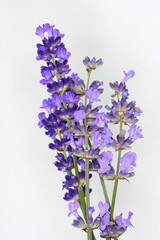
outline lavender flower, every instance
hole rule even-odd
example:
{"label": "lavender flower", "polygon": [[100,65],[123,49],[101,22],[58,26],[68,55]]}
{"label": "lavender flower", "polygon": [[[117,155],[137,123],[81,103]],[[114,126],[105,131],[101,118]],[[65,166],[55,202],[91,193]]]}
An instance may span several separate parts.
{"label": "lavender flower", "polygon": [[106,151],[108,152],[104,152],[101,154],[101,158],[99,158],[97,159],[100,166],[99,170],[98,171],[99,174],[106,175],[104,174],[108,175],[110,172],[112,168],[110,164],[112,160],[113,156],[113,153],[110,151]]}
{"label": "lavender flower", "polygon": [[77,104],[80,99],[81,98],[77,96],[73,91],[68,91],[70,92],[65,92],[63,96],[63,101],[67,103],[68,103],[69,108],[70,107],[73,107],[74,104]]}
{"label": "lavender flower", "polygon": [[124,157],[121,157],[120,162],[121,164],[119,170],[120,168],[120,175],[125,175],[123,176],[130,175],[128,176],[132,175],[132,177],[134,173],[133,172],[134,168],[136,165],[136,163],[135,162],[137,157],[135,153],[133,152],[127,152],[127,153],[122,156]]}
{"label": "lavender flower", "polygon": [[122,83],[126,83],[127,80],[133,77],[134,77],[135,73],[133,70],[130,70],[130,71],[126,73],[124,70],[124,72],[125,76],[122,81]]}
{"label": "lavender flower", "polygon": [[83,60],[83,62],[86,67],[86,69],[89,73],[90,71],[95,69],[103,64],[102,59],[100,59],[96,61],[96,59],[95,58],[89,59],[91,58],[87,57]]}
{"label": "lavender flower", "polygon": [[100,94],[100,93],[97,89],[91,88],[89,88],[86,93],[86,94],[88,98],[91,103],[95,102],[99,102],[100,100],[98,98]]}
{"label": "lavender flower", "polygon": [[123,219],[122,216],[122,214],[120,214],[117,221],[116,222],[118,226],[118,229],[125,229],[123,230],[127,229],[128,226],[133,226],[131,222],[130,221],[131,218],[133,214],[134,213],[130,212],[128,214],[128,218],[127,219]]}

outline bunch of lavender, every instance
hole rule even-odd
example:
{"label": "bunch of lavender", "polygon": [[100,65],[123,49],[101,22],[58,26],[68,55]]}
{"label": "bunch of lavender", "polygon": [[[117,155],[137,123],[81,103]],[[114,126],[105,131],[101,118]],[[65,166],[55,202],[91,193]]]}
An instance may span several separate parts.
{"label": "bunch of lavender", "polygon": [[[109,83],[114,92],[112,96],[111,106],[106,105],[106,112],[101,112],[102,104],[95,107],[95,102],[100,102],[99,98],[103,91],[103,82],[97,81],[90,82],[91,72],[103,64],[101,59],[97,60],[93,58],[86,57],[83,61],[87,72],[87,84],[75,73],[69,74],[71,70],[68,64],[68,60],[71,54],[67,50],[61,39],[65,36],[50,24],[44,24],[36,29],[36,35],[41,37],[42,43],[37,45],[37,60],[43,60],[46,65],[41,67],[41,72],[43,79],[39,82],[46,86],[51,98],[43,100],[41,108],[46,111],[39,114],[39,127],[45,128],[45,134],[51,138],[50,149],[57,151],[56,161],[54,163],[58,170],[65,173],[64,180],[61,187],[65,190],[64,200],[69,202],[68,206],[69,210],[68,217],[72,214],[75,218],[72,225],[83,230],[87,233],[87,240],[96,240],[93,230],[99,229],[101,238],[117,240],[132,224],[131,221],[132,212],[129,212],[127,218],[123,218],[122,213],[117,216],[114,215],[114,211],[118,185],[120,180],[126,180],[134,175],[134,168],[136,165],[136,153],[130,151],[132,145],[138,138],[142,138],[142,130],[137,126],[138,118],[142,111],[137,107],[135,101],[128,102],[129,94],[126,85],[127,81],[135,75],[134,71],[124,72],[124,79],[120,82]],[[93,174],[98,174],[105,198],[105,202],[100,201],[98,205],[99,214],[93,219],[94,208],[90,203],[90,195],[92,191],[90,183]],[[110,203],[105,183],[108,179],[114,181],[113,193]],[[113,134],[109,127],[110,124],[119,124],[119,131],[116,137]],[[112,165],[112,159],[118,153],[118,157],[116,171]],[[81,209],[81,215],[77,212]]]}

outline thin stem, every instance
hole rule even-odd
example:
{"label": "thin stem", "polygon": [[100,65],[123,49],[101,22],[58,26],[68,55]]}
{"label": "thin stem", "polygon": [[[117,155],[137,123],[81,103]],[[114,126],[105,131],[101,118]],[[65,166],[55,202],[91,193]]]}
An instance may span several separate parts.
{"label": "thin stem", "polygon": [[110,203],[108,195],[105,184],[105,182],[102,176],[99,175],[99,177],[103,191],[106,203],[108,203],[110,207],[110,204]]}
{"label": "thin stem", "polygon": [[86,202],[87,216],[88,218],[88,207],[90,206],[90,202],[89,189],[89,160],[86,160],[85,169],[85,181],[86,183],[85,188],[86,198]]}
{"label": "thin stem", "polygon": [[[120,164],[121,152],[123,151],[119,150],[118,151],[118,158],[116,172],[115,180],[114,182],[114,186],[111,205],[110,211],[111,213],[111,220],[113,220],[114,211],[116,198],[118,186],[119,178],[118,180],[119,170]],[[122,130],[122,122],[120,122],[120,128],[119,132],[123,131]]]}
{"label": "thin stem", "polygon": [[78,167],[77,161],[77,157],[73,155],[74,165],[75,170],[75,174],[78,180],[78,185],[79,185],[78,189],[80,198],[80,204],[83,215],[85,219],[86,220],[87,220],[86,211],[86,205],[85,201],[84,194],[82,187],[81,185],[80,187],[80,177]]}
{"label": "thin stem", "polygon": [[[88,73],[88,77],[87,81],[86,92],[88,89],[90,80],[91,72],[93,71],[89,71]],[[87,95],[85,94],[84,105],[86,108],[87,102]]]}
{"label": "thin stem", "polygon": [[120,162],[121,154],[121,150],[119,150],[118,155],[118,159],[116,173],[115,179],[113,192],[111,206],[110,213],[111,211],[111,220],[113,220],[114,211],[116,198],[118,185],[118,178],[119,170]]}
{"label": "thin stem", "polygon": [[87,239],[90,240],[92,239],[92,231],[89,229],[87,232]]}
{"label": "thin stem", "polygon": [[[87,219],[86,223],[88,224],[88,208],[90,207],[90,203],[89,188],[89,160],[86,160],[85,165],[85,188],[86,204],[86,213]],[[89,139],[87,133],[87,123],[86,118],[84,122],[85,124],[86,129],[85,142],[86,150],[88,150],[89,144]],[[93,236],[92,232],[89,228],[87,231],[87,238],[88,240],[92,240],[92,236]],[[88,73],[88,77],[87,81],[86,92],[88,89],[90,80],[91,72],[90,70]],[[87,102],[87,96],[85,93],[84,105],[86,108]]]}

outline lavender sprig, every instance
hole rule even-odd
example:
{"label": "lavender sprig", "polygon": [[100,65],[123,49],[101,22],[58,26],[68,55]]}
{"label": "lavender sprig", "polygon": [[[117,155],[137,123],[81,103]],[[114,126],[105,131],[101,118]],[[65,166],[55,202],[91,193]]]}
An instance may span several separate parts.
{"label": "lavender sprig", "polygon": [[[72,225],[76,227],[80,228],[86,232],[88,240],[95,240],[93,230],[100,229],[100,237],[107,239],[117,239],[127,230],[128,226],[132,226],[131,221],[132,212],[129,212],[128,218],[124,219],[121,214],[115,218],[114,212],[119,180],[126,180],[134,175],[134,168],[136,165],[136,154],[130,151],[125,153],[122,157],[122,152],[131,148],[133,143],[139,138],[143,137],[141,129],[136,124],[142,111],[136,105],[135,101],[128,102],[129,94],[126,86],[126,82],[135,75],[134,71],[124,72],[124,77],[120,83],[116,82],[110,83],[110,87],[115,91],[111,98],[117,97],[117,100],[111,99],[112,106],[105,105],[108,112],[99,112],[102,106],[93,107],[93,103],[100,102],[100,95],[103,93],[102,82],[98,81],[93,81],[90,85],[91,72],[103,64],[101,59],[97,60],[93,58],[86,57],[83,61],[87,72],[88,78],[86,86],[83,80],[79,78],[78,74],[73,73],[69,75],[71,70],[68,64],[68,60],[71,54],[67,50],[62,40],[65,34],[62,34],[50,24],[44,24],[36,29],[36,34],[42,39],[42,44],[37,44],[37,60],[44,60],[46,65],[41,67],[41,73],[43,78],[40,83],[46,86],[47,90],[51,97],[43,100],[41,108],[47,111],[47,115],[44,111],[39,114],[39,127],[43,127],[46,131],[45,133],[50,137],[52,141],[49,145],[49,148],[58,152],[56,157],[55,166],[66,174],[62,186],[66,191],[63,197],[65,201],[71,201],[68,205],[70,211],[69,216],[72,214],[75,218]],[[94,207],[90,205],[91,200],[90,195],[92,191],[90,187],[90,183],[92,175],[98,173],[105,198],[105,203],[99,202],[98,207],[100,212],[96,218],[93,218]],[[105,183],[106,179],[114,181],[114,185],[111,204],[110,202]],[[109,127],[110,124],[119,124],[119,132],[115,138]],[[118,151],[117,167],[115,171],[112,165],[114,155],[113,151]],[[83,216],[82,218],[77,212],[80,206]],[[123,128],[128,125],[128,132]],[[105,149],[109,147],[112,151]]]}

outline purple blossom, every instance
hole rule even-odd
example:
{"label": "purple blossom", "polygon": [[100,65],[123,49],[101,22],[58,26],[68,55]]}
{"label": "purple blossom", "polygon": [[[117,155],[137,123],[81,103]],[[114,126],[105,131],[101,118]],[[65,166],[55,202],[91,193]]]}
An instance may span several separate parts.
{"label": "purple blossom", "polygon": [[101,156],[102,157],[97,159],[100,166],[99,171],[98,169],[98,173],[103,174],[107,173],[109,172],[111,168],[110,164],[112,160],[113,156],[113,153],[110,151],[105,151],[107,152],[103,152],[101,155]]}
{"label": "purple blossom", "polygon": [[103,85],[103,82],[97,81],[93,81],[90,86],[89,88],[98,89],[98,87]]}
{"label": "purple blossom", "polygon": [[120,85],[117,81],[113,83],[109,82],[111,83],[109,83],[110,87],[116,92],[111,96],[114,97],[117,95],[118,95],[124,91],[126,86],[124,85],[126,84],[121,82]]}
{"label": "purple blossom", "polygon": [[102,59],[100,59],[96,61],[97,60],[93,57],[91,60],[89,57],[86,57],[83,61],[84,65],[86,66],[86,70],[89,71],[93,70],[102,65],[103,64]]}
{"label": "purple blossom", "polygon": [[76,148],[74,152],[75,155],[81,158],[89,160],[97,159],[99,156],[100,149],[98,148],[94,149],[96,148],[91,148],[88,150],[87,150],[82,147],[80,148]]}
{"label": "purple blossom", "polygon": [[130,212],[128,214],[128,218],[127,219],[123,219],[122,216],[122,214],[120,214],[117,221],[116,222],[118,226],[116,227],[119,229],[123,228],[124,230],[127,229],[128,226],[133,226],[130,220],[133,214],[134,213]]}
{"label": "purple blossom", "polygon": [[36,31],[36,35],[40,36],[42,40],[43,40],[45,36],[44,35],[46,31],[48,33],[48,37],[52,37],[52,31],[54,27],[54,25],[47,24],[43,24],[43,27],[39,26],[40,27],[37,27]]}
{"label": "purple blossom", "polygon": [[65,188],[74,187],[72,186],[77,187],[78,185],[78,181],[77,177],[72,174],[70,172],[66,174],[68,175],[65,176],[65,181],[63,181],[63,188]]}
{"label": "purple blossom", "polygon": [[110,224],[110,216],[109,207],[108,203],[104,203],[104,204],[101,202],[99,202],[98,206],[100,210],[100,214],[99,215],[101,218],[100,227],[99,227],[102,232],[106,227],[106,226]]}
{"label": "purple blossom", "polygon": [[66,189],[69,191],[67,192],[66,192],[63,198],[64,200],[69,201],[74,200],[78,200],[79,198],[79,196],[78,189],[74,187],[75,188],[70,188]]}
{"label": "purple blossom", "polygon": [[86,114],[84,110],[78,110],[74,112],[74,119],[75,121],[79,121],[80,125],[83,125],[83,121],[86,117]]}
{"label": "purple blossom", "polygon": [[74,138],[72,134],[68,133],[67,135],[70,140],[67,142],[67,145],[69,145],[74,149],[81,148],[84,144],[85,142],[84,137],[80,137],[77,139]]}
{"label": "purple blossom", "polygon": [[44,78],[45,79],[40,80],[40,84],[41,83],[44,85],[50,83],[50,84],[53,83],[53,74],[50,68],[43,66],[41,69],[41,73]]}
{"label": "purple blossom", "polygon": [[100,127],[104,124],[107,124],[108,122],[108,120],[106,118],[106,114],[102,112],[101,113],[97,113],[94,120],[90,121],[89,124],[91,126],[95,126],[99,128]]}
{"label": "purple blossom", "polygon": [[137,158],[136,153],[132,152],[128,152],[124,154],[122,158],[121,156],[120,163],[121,163],[120,167],[120,170],[121,174],[124,173],[132,172],[133,171],[135,166],[136,166],[136,162],[135,164],[136,158]]}
{"label": "purple blossom", "polygon": [[40,121],[39,120],[38,125],[40,128],[44,126],[43,122],[46,121],[46,117],[44,112],[40,112],[42,113],[39,113],[38,117]]}
{"label": "purple blossom", "polygon": [[46,109],[49,114],[53,112],[50,110],[55,109],[62,107],[61,106],[61,95],[59,94],[53,94],[52,97],[52,99],[48,98],[50,99],[44,99],[42,103],[42,107],[40,107]]}
{"label": "purple blossom", "polygon": [[76,93],[77,94],[81,96],[85,94],[85,86],[84,81],[79,78],[78,74],[74,74],[74,72],[71,76],[72,81],[71,81],[70,85],[70,89]]}
{"label": "purple blossom", "polygon": [[102,217],[106,214],[109,215],[109,204],[108,203],[104,203],[104,204],[100,201],[98,205],[98,207],[100,210],[100,215],[99,213],[100,217]]}
{"label": "purple blossom", "polygon": [[98,89],[90,88],[89,88],[86,93],[87,97],[91,103],[95,102],[99,102],[100,100],[98,98],[100,94],[100,91]]}
{"label": "purple blossom", "polygon": [[69,107],[73,107],[74,104],[77,104],[80,99],[80,97],[76,97],[78,96],[72,91],[68,91],[70,92],[65,92],[63,96],[63,101],[67,103],[68,103]]}
{"label": "purple blossom", "polygon": [[125,76],[122,81],[122,83],[126,83],[127,80],[133,77],[134,77],[135,73],[133,70],[130,70],[130,71],[126,73],[124,70],[124,72]]}
{"label": "purple blossom", "polygon": [[62,153],[58,153],[56,157],[57,159],[58,160],[54,163],[56,167],[57,167],[59,171],[63,171],[68,172],[68,170],[70,170],[72,168],[73,164],[73,158],[70,156],[66,157],[68,158],[66,160],[64,156]]}
{"label": "purple blossom", "polygon": [[104,142],[101,137],[102,134],[98,131],[95,131],[90,139],[91,139],[92,143],[92,147],[96,148],[101,145],[105,143]]}
{"label": "purple blossom", "polygon": [[107,119],[114,123],[114,124],[118,124],[120,121],[126,125],[130,124],[134,124],[138,122],[137,116],[141,114],[141,110],[135,106],[136,102],[134,101],[127,103],[127,98],[123,96],[122,97],[120,101],[114,101],[116,100],[112,99],[112,106],[111,108],[106,105],[105,107],[111,112],[108,112],[107,115]]}
{"label": "purple blossom", "polygon": [[68,214],[69,217],[71,214],[75,216],[75,217],[79,217],[79,213],[78,215],[77,211],[80,206],[79,202],[76,200],[75,201],[68,204],[68,207],[70,211]]}
{"label": "purple blossom", "polygon": [[92,216],[95,210],[94,207],[89,207],[88,210],[88,221],[87,225],[81,216],[80,216],[78,212],[77,212],[80,206],[78,201],[75,200],[74,202],[68,204],[68,207],[70,211],[68,215],[69,217],[72,214],[76,219],[73,220],[73,224],[71,224],[75,227],[82,228],[80,229],[87,230],[87,228],[94,229],[98,228],[101,221],[101,219],[98,215],[93,221],[93,216]]}
{"label": "purple blossom", "polygon": [[141,135],[142,129],[140,129],[140,127],[135,126],[137,125],[132,125],[128,131],[128,135],[129,135],[127,138],[125,137],[127,132],[124,130],[121,131],[120,134],[117,135],[117,139],[112,138],[111,146],[115,148],[116,150],[120,150],[132,148],[131,147],[130,145],[139,138],[143,138],[143,137],[142,133]]}
{"label": "purple blossom", "polygon": [[129,135],[128,139],[129,137],[129,139],[132,143],[139,138],[143,138],[142,131],[142,130],[139,126],[133,125],[132,125],[128,131]]}
{"label": "purple blossom", "polygon": [[57,47],[56,53],[56,57],[60,59],[60,62],[64,62],[63,61],[68,59],[70,57],[71,53],[67,52],[67,51],[63,44],[61,44],[61,45]]}

